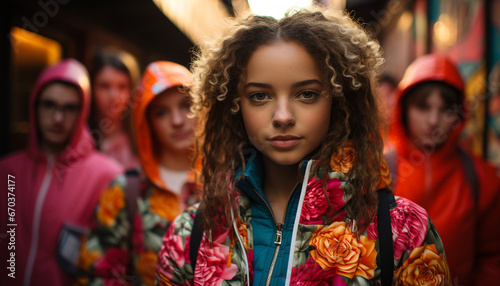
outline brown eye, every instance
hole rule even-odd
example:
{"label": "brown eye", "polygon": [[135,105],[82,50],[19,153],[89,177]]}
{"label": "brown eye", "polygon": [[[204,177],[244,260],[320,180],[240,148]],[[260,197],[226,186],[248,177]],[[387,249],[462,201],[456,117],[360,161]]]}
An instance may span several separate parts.
{"label": "brown eye", "polygon": [[319,95],[317,92],[309,90],[301,92],[297,95],[297,99],[307,102],[312,102],[317,100],[319,96]]}
{"label": "brown eye", "polygon": [[269,100],[270,98],[267,94],[263,93],[254,93],[249,96],[250,99],[257,102]]}

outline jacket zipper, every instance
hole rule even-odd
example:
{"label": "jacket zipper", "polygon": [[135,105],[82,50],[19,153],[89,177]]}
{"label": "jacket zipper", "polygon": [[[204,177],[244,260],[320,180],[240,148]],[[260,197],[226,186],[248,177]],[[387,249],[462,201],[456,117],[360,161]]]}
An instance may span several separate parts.
{"label": "jacket zipper", "polygon": [[[276,237],[274,242],[276,246],[273,256],[269,271],[267,277],[265,286],[269,286],[270,285],[275,265],[279,252],[282,239],[282,232],[284,228],[284,222],[282,223],[277,223],[276,220],[274,213],[272,209],[256,189],[254,187],[254,192],[258,195],[265,204],[272,216],[277,229]],[[292,195],[296,188],[299,183],[297,182],[293,188],[292,191],[289,196],[288,201],[289,202]],[[284,211],[283,220],[285,221],[286,214],[288,206],[287,202],[287,206]]]}
{"label": "jacket zipper", "polygon": [[280,249],[282,238],[282,233],[284,226],[283,224],[279,223],[277,224],[276,225],[277,231],[276,238],[274,242],[276,246],[273,256],[273,257],[268,274],[266,281],[266,286],[269,286],[271,282],[272,276],[277,258]]}
{"label": "jacket zipper", "polygon": [[52,176],[52,171],[54,163],[54,159],[51,155],[47,159],[47,168],[41,185],[37,197],[33,219],[33,223],[31,240],[31,244],[25,272],[24,283],[25,286],[30,285],[30,280],[32,273],[35,258],[37,253],[38,245],[38,240],[40,219],[44,201],[49,188]]}

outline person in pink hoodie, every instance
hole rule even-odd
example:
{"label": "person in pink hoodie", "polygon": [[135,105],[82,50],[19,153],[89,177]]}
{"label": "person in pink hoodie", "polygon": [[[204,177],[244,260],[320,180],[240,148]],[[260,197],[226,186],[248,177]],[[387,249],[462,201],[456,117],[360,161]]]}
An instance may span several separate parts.
{"label": "person in pink hoodie", "polygon": [[73,59],[67,59],[45,69],[39,77],[29,101],[30,121],[29,143],[27,149],[9,155],[0,161],[0,174],[4,181],[0,197],[0,266],[0,285],[72,285],[71,272],[75,270],[73,263],[77,261],[81,234],[92,220],[93,212],[98,203],[101,193],[108,189],[124,188],[125,178],[121,175],[123,168],[108,157],[96,151],[93,140],[86,124],[90,106],[90,86],[87,70],[81,63]]}

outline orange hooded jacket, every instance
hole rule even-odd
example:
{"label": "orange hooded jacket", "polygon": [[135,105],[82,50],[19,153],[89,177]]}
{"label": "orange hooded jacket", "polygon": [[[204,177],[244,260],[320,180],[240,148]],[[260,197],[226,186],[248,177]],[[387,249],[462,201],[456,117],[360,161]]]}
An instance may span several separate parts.
{"label": "orange hooded jacket", "polygon": [[394,143],[397,153],[397,179],[394,188],[395,194],[409,199],[426,208],[442,239],[453,280],[456,285],[493,285],[500,280],[500,213],[500,181],[497,170],[483,160],[471,155],[479,183],[479,198],[476,207],[471,188],[465,173],[459,149],[459,136],[464,126],[463,121],[453,130],[442,147],[431,152],[421,150],[414,145],[405,131],[402,121],[402,100],[412,88],[421,83],[432,81],[444,82],[460,91],[462,106],[463,118],[468,118],[468,112],[464,94],[464,84],[459,72],[453,63],[443,55],[434,54],[420,57],[408,67],[396,91],[397,101],[395,119],[389,130],[392,136],[398,138]]}
{"label": "orange hooded jacket", "polygon": [[[164,206],[165,218],[171,221],[184,209],[186,199],[184,192],[180,197],[173,193],[165,183],[160,178],[157,159],[155,156],[153,148],[153,135],[148,122],[147,108],[153,99],[162,92],[170,88],[175,88],[189,85],[192,81],[192,75],[186,68],[173,62],[160,61],[149,64],[143,75],[140,83],[136,91],[135,100],[135,105],[133,109],[133,117],[142,169],[149,182],[164,191],[166,205]],[[190,172],[187,182],[194,183],[194,173]]]}

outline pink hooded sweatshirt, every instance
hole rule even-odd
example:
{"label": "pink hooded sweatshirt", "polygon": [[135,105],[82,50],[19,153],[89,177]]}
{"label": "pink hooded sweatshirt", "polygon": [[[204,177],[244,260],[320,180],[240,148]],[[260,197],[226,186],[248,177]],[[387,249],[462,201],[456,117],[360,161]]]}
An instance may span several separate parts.
{"label": "pink hooded sweatshirt", "polygon": [[[85,227],[90,223],[94,209],[103,190],[123,171],[121,166],[95,150],[94,143],[86,123],[90,105],[90,85],[86,68],[79,62],[73,59],[67,59],[45,69],[41,74],[32,93],[29,104],[30,118],[30,131],[28,149],[11,154],[0,161],[0,175],[4,181],[0,197],[0,258],[0,285],[71,285],[71,277],[60,269],[56,256],[59,236],[64,225],[69,224]],[[66,149],[56,156],[48,156],[40,151],[37,132],[36,100],[43,88],[54,81],[63,81],[75,85],[81,95],[81,111]]]}

